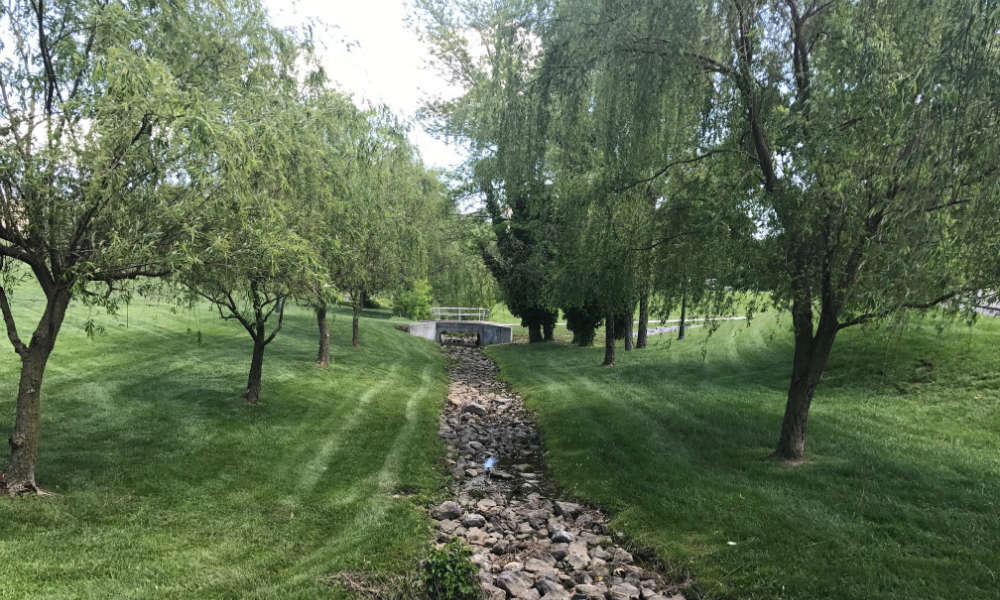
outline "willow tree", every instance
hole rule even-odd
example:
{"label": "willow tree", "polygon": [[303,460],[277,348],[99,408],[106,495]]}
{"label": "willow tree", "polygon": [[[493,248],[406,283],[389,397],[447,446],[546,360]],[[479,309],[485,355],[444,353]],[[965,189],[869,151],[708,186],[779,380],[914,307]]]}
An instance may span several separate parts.
{"label": "willow tree", "polygon": [[459,99],[434,104],[428,108],[440,133],[467,141],[472,151],[470,177],[481,195],[493,229],[492,240],[481,246],[482,257],[499,284],[505,303],[528,329],[531,343],[552,338],[557,313],[546,294],[549,266],[549,244],[552,233],[549,207],[551,197],[544,170],[548,121],[545,80],[536,69],[541,52],[538,30],[546,21],[545,2],[514,1],[489,5],[443,0],[420,0],[424,33],[440,63],[464,92]]}
{"label": "willow tree", "polygon": [[245,98],[229,115],[230,126],[217,138],[218,158],[209,176],[217,186],[213,199],[204,206],[205,217],[214,224],[211,229],[194,238],[189,248],[192,258],[176,278],[195,295],[214,304],[223,319],[236,320],[252,339],[251,361],[244,397],[248,405],[259,403],[265,350],[282,329],[287,301],[295,295],[302,295],[320,278],[316,248],[307,238],[311,202],[327,176],[328,159],[321,141],[326,131],[325,112],[317,109],[315,100],[300,93],[300,50],[291,38],[284,38],[275,52],[252,64],[244,83]]}
{"label": "willow tree", "polygon": [[422,209],[423,188],[421,184],[424,171],[405,135],[403,125],[385,109],[369,115],[367,133],[353,141],[357,164],[350,171],[347,195],[337,234],[338,254],[330,264],[332,278],[338,287],[350,294],[353,309],[352,332],[352,346],[360,346],[359,318],[366,299],[380,292],[396,289],[409,279],[423,276],[426,269],[426,255],[416,218]]}
{"label": "willow tree", "polygon": [[[794,331],[794,355],[785,411],[775,456],[794,461],[804,457],[809,408],[839,330],[885,317],[903,308],[929,308],[960,297],[978,284],[959,268],[964,247],[984,239],[975,214],[997,210],[996,197],[984,194],[984,183],[995,181],[1000,163],[1000,104],[996,91],[1000,78],[1000,9],[995,2],[939,1],[916,3],[735,0],[704,6],[705,29],[679,44],[652,43],[646,46],[692,62],[712,73],[718,81],[716,103],[725,114],[723,134],[744,144],[749,160],[731,176],[755,176],[744,192],[768,216],[760,234],[773,241],[771,261],[762,274],[778,301],[790,307]],[[722,39],[720,48],[703,45],[704,39]]]}
{"label": "willow tree", "polygon": [[[221,6],[213,2],[190,0],[166,3],[63,0],[50,2],[13,0],[0,7],[4,59],[0,64],[0,252],[4,274],[0,299],[7,335],[22,363],[9,458],[1,482],[9,494],[38,490],[35,482],[43,374],[72,298],[113,308],[126,281],[164,275],[188,257],[179,247],[204,222],[198,208],[212,192],[193,184],[190,174],[200,172],[211,159],[211,139],[222,121],[224,107],[239,98],[242,77],[254,56],[268,51],[274,38],[256,2],[248,0]],[[11,306],[12,260],[26,266],[45,294],[45,307],[28,341],[22,339]]]}
{"label": "willow tree", "polygon": [[357,150],[358,144],[370,134],[368,115],[354,106],[348,98],[326,88],[324,78],[318,77],[313,82],[304,100],[310,124],[298,141],[310,148],[309,161],[297,161],[294,167],[300,170],[298,194],[305,216],[300,221],[300,232],[312,247],[320,268],[306,287],[298,293],[300,300],[313,308],[316,317],[318,333],[317,365],[326,366],[330,364],[331,338],[328,317],[329,305],[337,301],[337,277],[341,271],[339,266],[344,250],[341,237],[343,229],[350,221],[346,216],[349,195],[353,186],[360,181],[357,171],[365,166],[362,157]]}

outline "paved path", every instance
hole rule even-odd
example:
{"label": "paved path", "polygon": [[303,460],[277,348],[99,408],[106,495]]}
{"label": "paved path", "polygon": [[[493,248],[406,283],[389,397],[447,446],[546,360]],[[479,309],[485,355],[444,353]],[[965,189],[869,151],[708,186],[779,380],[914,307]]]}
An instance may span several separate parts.
{"label": "paved path", "polygon": [[[447,446],[447,461],[453,477],[452,499],[430,510],[439,531],[439,543],[457,536],[473,549],[485,597],[489,600],[683,600],[677,585],[671,585],[659,575],[637,565],[630,552],[607,536],[607,520],[600,510],[561,500],[557,488],[545,478],[541,445],[536,427],[524,409],[522,400],[497,379],[497,366],[477,348],[448,345],[443,348],[451,359],[449,400],[441,418],[439,431]],[[498,464],[487,473],[483,470],[485,460],[495,458]]]}

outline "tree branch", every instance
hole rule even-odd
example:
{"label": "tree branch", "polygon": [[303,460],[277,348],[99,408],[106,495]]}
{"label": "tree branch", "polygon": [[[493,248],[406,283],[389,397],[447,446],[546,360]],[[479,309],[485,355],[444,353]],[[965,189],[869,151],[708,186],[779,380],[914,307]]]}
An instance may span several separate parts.
{"label": "tree branch", "polygon": [[933,307],[958,296],[963,293],[970,291],[968,290],[955,290],[942,295],[927,302],[909,302],[900,304],[882,311],[867,313],[858,316],[837,326],[838,331],[845,328],[865,323],[881,318],[883,318],[901,309],[928,309]]}
{"label": "tree branch", "polygon": [[15,321],[13,316],[5,289],[0,285],[0,309],[2,309],[3,317],[7,332],[8,337],[15,351],[18,355],[23,357],[29,348],[25,345],[21,340],[18,334]]}

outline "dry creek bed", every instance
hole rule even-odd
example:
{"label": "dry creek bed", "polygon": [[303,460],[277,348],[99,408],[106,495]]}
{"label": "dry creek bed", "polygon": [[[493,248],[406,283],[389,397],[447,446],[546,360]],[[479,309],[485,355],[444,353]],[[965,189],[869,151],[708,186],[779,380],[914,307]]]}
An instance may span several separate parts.
{"label": "dry creek bed", "polygon": [[[544,478],[542,448],[535,424],[525,410],[521,399],[499,380],[496,365],[479,348],[447,344],[443,348],[451,360],[449,400],[440,420],[439,432],[447,445],[447,461],[453,477],[452,499],[430,509],[439,533],[440,544],[457,537],[472,549],[485,597],[489,600],[683,600],[679,585],[672,585],[656,573],[637,565],[632,555],[609,537],[606,516],[599,510],[559,499],[557,489]],[[482,470],[486,459],[495,458],[498,464],[487,474]]]}

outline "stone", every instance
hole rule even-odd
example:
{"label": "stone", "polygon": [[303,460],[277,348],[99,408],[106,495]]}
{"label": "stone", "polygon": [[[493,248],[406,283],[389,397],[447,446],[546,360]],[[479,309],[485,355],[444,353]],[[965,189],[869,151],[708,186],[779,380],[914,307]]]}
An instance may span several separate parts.
{"label": "stone", "polygon": [[461,505],[453,501],[447,501],[431,509],[431,513],[432,517],[438,520],[452,519],[456,519],[461,516],[463,511]]}
{"label": "stone", "polygon": [[538,591],[533,588],[532,581],[523,571],[517,570],[505,570],[499,576],[497,580],[500,587],[505,590],[514,598],[520,600],[539,600],[541,596]]}
{"label": "stone", "polygon": [[476,527],[483,528],[486,524],[486,519],[481,514],[475,513],[466,513],[462,519],[462,525],[469,528]]}
{"label": "stone", "polygon": [[565,560],[575,571],[584,571],[590,562],[590,558],[587,549],[586,542],[579,540],[569,544],[568,554]]}
{"label": "stone", "polygon": [[585,584],[575,586],[572,596],[571,595],[572,600],[605,600],[605,595],[607,590],[605,586],[601,585]]}
{"label": "stone", "polygon": [[536,581],[535,586],[538,591],[543,595],[543,599],[548,594],[556,591],[566,593],[565,588],[557,580],[550,578],[541,578]]}
{"label": "stone", "polygon": [[554,504],[555,513],[560,516],[564,516],[570,518],[574,517],[581,512],[582,508],[579,504],[556,501]]}
{"label": "stone", "polygon": [[482,405],[475,402],[467,402],[463,407],[463,412],[477,415],[482,416],[486,414],[486,409]]}
{"label": "stone", "polygon": [[524,565],[524,570],[535,574],[536,577],[545,578],[556,578],[556,571],[552,566],[536,558],[529,558]]}
{"label": "stone", "polygon": [[559,530],[552,533],[550,537],[551,541],[555,543],[572,543],[575,539],[573,535],[569,532],[565,530]]}
{"label": "stone", "polygon": [[482,587],[485,600],[506,600],[506,592],[503,590],[489,583],[484,583]]}
{"label": "stone", "polygon": [[620,548],[616,548],[614,552],[612,561],[616,563],[622,563],[629,564],[633,562],[633,556],[628,552]]}
{"label": "stone", "polygon": [[615,584],[611,589],[611,600],[640,600],[640,592],[638,588],[628,583]]}
{"label": "stone", "polygon": [[569,545],[565,543],[556,543],[551,546],[550,551],[552,555],[557,561],[562,560],[567,556],[568,552]]}

